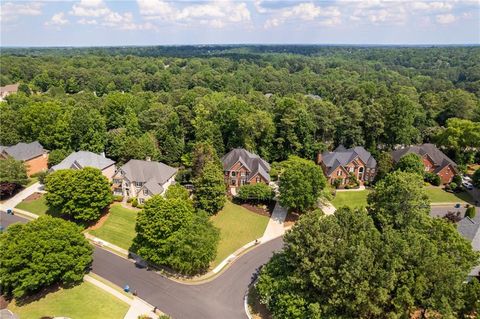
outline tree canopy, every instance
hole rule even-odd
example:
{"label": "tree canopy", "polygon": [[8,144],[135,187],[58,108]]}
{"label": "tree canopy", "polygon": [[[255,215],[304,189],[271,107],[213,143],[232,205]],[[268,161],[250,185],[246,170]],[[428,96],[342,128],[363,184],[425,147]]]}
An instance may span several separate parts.
{"label": "tree canopy", "polygon": [[26,224],[13,224],[0,237],[0,258],[2,262],[0,269],[0,280],[2,284],[2,294],[11,294],[17,298],[21,298],[57,283],[68,285],[82,280],[84,275],[92,261],[92,247],[81,232],[81,228],[71,222],[48,216],[43,216]]}
{"label": "tree canopy", "polygon": [[225,185],[223,175],[220,164],[216,162],[207,162],[204,166],[199,176],[194,181],[195,193],[194,197],[196,206],[198,209],[203,210],[210,214],[215,214],[222,209],[226,201],[225,190]]}

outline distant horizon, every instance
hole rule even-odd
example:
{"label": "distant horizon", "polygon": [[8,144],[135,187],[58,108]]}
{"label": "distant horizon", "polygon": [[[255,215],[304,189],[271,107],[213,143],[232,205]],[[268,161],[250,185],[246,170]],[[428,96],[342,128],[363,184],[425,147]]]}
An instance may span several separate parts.
{"label": "distant horizon", "polygon": [[359,45],[363,46],[464,45],[480,45],[480,2],[476,0],[441,1],[415,0],[410,1],[388,0],[199,0],[180,1],[160,0],[127,0],[123,1],[95,0],[54,1],[41,0],[21,1],[8,0],[0,2],[0,47],[103,47],[136,46],[224,45],[228,44],[249,45]]}

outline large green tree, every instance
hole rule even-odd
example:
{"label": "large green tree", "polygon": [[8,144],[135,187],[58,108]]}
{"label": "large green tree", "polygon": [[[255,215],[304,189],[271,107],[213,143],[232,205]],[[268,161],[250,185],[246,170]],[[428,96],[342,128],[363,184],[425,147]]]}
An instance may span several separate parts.
{"label": "large green tree", "polygon": [[206,162],[200,175],[194,179],[194,196],[195,204],[198,209],[203,210],[210,214],[215,214],[222,209],[226,201],[225,188],[225,184],[222,170],[220,164],[216,162]]}
{"label": "large green tree", "polygon": [[89,222],[97,220],[101,215],[104,210],[112,201],[112,196],[108,179],[102,173],[99,169],[89,167],[78,170],[68,169],[55,171],[47,176],[45,182],[45,189],[47,193],[45,196],[46,202],[52,212],[68,217],[80,222]]}
{"label": "large green tree", "polygon": [[282,206],[303,212],[312,208],[316,205],[319,199],[321,192],[326,185],[326,179],[320,167],[311,161],[295,157],[291,157],[281,165],[285,167],[279,178],[279,200]]}
{"label": "large green tree", "polygon": [[68,221],[48,216],[44,216],[25,224],[13,224],[0,237],[0,258],[1,262],[0,273],[0,280],[2,284],[2,293],[7,295],[11,294],[17,298],[25,297],[42,289],[57,283],[68,285],[82,280],[84,275],[92,261],[92,247],[81,232],[81,228]]}
{"label": "large green tree", "polygon": [[425,173],[425,167],[423,163],[422,158],[417,154],[413,153],[409,153],[401,157],[399,161],[396,163],[395,168],[397,170],[403,171],[404,172],[415,173],[421,176]]}
{"label": "large green tree", "polygon": [[219,238],[219,231],[211,223],[205,213],[196,213],[190,200],[179,197],[164,198],[158,194],[147,201],[143,210],[139,213],[135,229],[137,233],[132,245],[132,250],[150,263],[166,266],[185,274],[193,274],[206,270],[216,255],[216,250]]}
{"label": "large green tree", "polygon": [[15,190],[21,187],[26,185],[28,181],[27,170],[24,163],[22,161],[18,161],[10,157],[0,160],[0,197],[11,196]]}

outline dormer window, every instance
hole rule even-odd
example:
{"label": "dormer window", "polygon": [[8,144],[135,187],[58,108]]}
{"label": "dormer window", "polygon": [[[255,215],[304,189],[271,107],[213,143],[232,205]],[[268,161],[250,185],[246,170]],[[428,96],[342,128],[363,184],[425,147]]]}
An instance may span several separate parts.
{"label": "dormer window", "polygon": [[135,182],[135,186],[138,188],[142,187],[144,183],[142,182]]}

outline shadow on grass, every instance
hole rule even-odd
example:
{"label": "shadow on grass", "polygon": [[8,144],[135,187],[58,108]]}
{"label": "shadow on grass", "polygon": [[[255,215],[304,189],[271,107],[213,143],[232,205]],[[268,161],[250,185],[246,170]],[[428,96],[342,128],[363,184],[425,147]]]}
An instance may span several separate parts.
{"label": "shadow on grass", "polygon": [[[65,284],[54,284],[48,287],[41,289],[40,291],[34,292],[27,296],[19,298],[15,298],[15,301],[18,306],[24,306],[36,301],[38,301],[44,298],[49,294],[52,293],[57,292],[62,289],[69,289],[74,287],[83,283],[83,281],[73,282],[75,283]],[[6,299],[10,301],[12,300],[12,299],[13,298],[9,297],[10,299]]]}

